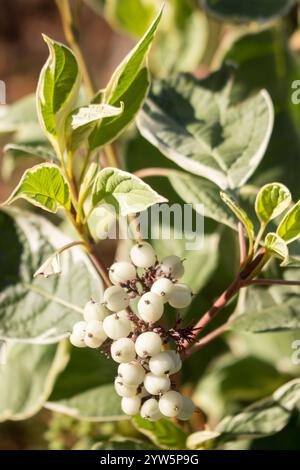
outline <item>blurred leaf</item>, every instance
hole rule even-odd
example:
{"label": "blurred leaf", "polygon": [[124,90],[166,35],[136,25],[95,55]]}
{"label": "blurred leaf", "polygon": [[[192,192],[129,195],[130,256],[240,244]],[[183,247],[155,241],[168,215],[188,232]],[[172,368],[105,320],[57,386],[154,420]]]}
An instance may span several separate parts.
{"label": "blurred leaf", "polygon": [[124,438],[119,440],[115,439],[116,440],[105,441],[97,443],[93,446],[92,450],[153,450],[158,448],[146,442],[141,441],[132,439],[126,439]]}
{"label": "blurred leaf", "polygon": [[286,378],[279,373],[274,366],[267,362],[254,356],[236,357],[226,354],[212,362],[196,388],[193,398],[198,405],[212,418],[216,420],[220,419],[228,409],[233,406],[233,402],[248,402],[262,398],[271,393],[279,386],[283,383]]}
{"label": "blurred leaf", "polygon": [[101,204],[108,204],[112,205],[116,208],[116,212],[123,216],[140,212],[157,203],[166,202],[166,199],[161,196],[152,189],[149,185],[145,183],[139,178],[127,172],[114,168],[105,168],[98,173],[95,179],[92,191],[92,207],[95,208]]}
{"label": "blurred leaf", "polygon": [[155,13],[158,2],[151,0],[131,0],[127,2],[116,0],[106,0],[104,12],[107,20],[114,26],[120,28],[126,32],[140,37],[150,25]]}
{"label": "blurred leaf", "polygon": [[30,126],[38,126],[38,121],[35,108],[35,97],[32,93],[22,98],[14,103],[10,105],[2,105],[0,109],[0,133],[16,132],[22,128],[26,128]]}
{"label": "blurred leaf", "polygon": [[184,431],[173,423],[168,419],[160,419],[159,421],[153,422],[144,419],[139,416],[133,417],[133,423],[137,430],[148,437],[154,444],[163,449],[180,450],[186,449],[186,440],[188,436]]}
{"label": "blurred leaf", "polygon": [[199,431],[197,432],[191,433],[187,439],[187,447],[190,449],[204,449],[208,442],[212,441],[214,439],[219,436],[219,432],[209,431]]}
{"label": "blurred leaf", "polygon": [[11,420],[23,420],[28,418],[36,413],[41,409],[51,392],[57,376],[64,368],[68,360],[68,356],[65,344],[55,345],[43,345],[13,344],[10,342],[8,347],[7,362],[0,366],[0,384],[1,388],[0,401],[0,421]]}
{"label": "blurred leaf", "polygon": [[292,199],[291,194],[287,187],[279,183],[271,183],[262,187],[258,193],[256,198],[255,205],[255,210],[260,222],[266,225],[270,221],[278,216],[287,209],[290,204]]}
{"label": "blurred leaf", "polygon": [[15,156],[29,156],[38,157],[44,160],[59,162],[55,154],[52,149],[47,146],[43,146],[39,145],[36,146],[20,144],[10,143],[4,146],[4,152],[11,152]]}
{"label": "blurred leaf", "polygon": [[227,225],[232,228],[237,229],[237,225],[235,217],[233,217],[232,212],[222,202],[219,189],[216,185],[209,181],[198,176],[194,176],[187,173],[174,172],[170,171],[169,180],[175,190],[186,203],[192,204],[194,209],[197,211],[197,205],[200,204],[204,205],[204,215],[220,223]]}
{"label": "blurred leaf", "polygon": [[184,259],[185,273],[181,280],[183,282],[188,284],[192,289],[195,294],[204,287],[215,271],[217,266],[219,253],[219,242],[220,238],[217,233],[203,236],[203,245],[196,250],[187,249],[188,243],[192,243],[188,238],[184,238],[184,233],[181,233],[181,239],[176,239],[176,232],[173,231],[168,239],[152,239],[151,244],[152,242],[159,259],[161,259],[174,253],[182,259]]}
{"label": "blurred leaf", "polygon": [[1,297],[0,316],[1,320],[0,329],[0,337],[43,343],[55,342],[68,335],[74,323],[82,318],[83,306],[91,297],[98,301],[102,290],[102,283],[87,255],[79,248],[75,247],[61,255],[62,275],[58,277],[42,278],[33,278],[34,274],[45,260],[49,256],[56,250],[70,241],[61,232],[45,219],[26,212],[6,210],[0,212],[0,246],[1,260],[0,287]]}
{"label": "blurred leaf", "polygon": [[236,90],[239,98],[241,93],[245,96],[262,88],[266,88],[270,94],[274,104],[275,114],[274,128],[266,154],[252,180],[258,187],[275,180],[285,184],[297,199],[300,197],[300,191],[298,177],[300,170],[300,142],[298,129],[300,124],[300,107],[292,103],[292,91],[291,86],[294,80],[299,79],[300,69],[299,57],[290,50],[284,29],[273,29],[265,29],[258,33],[244,35],[235,42],[224,58],[224,62],[230,61],[236,64],[237,68],[235,76]]}
{"label": "blurred leaf", "polygon": [[245,438],[257,438],[273,434],[278,432],[286,426],[290,418],[292,412],[295,408],[300,399],[300,379],[296,379],[283,385],[270,397],[255,403],[244,409],[244,411],[234,416],[228,416],[222,420],[217,427],[216,431],[221,433],[221,441],[227,441]]}
{"label": "blurred leaf", "polygon": [[[243,313],[235,317],[232,326],[235,329],[255,333],[274,332],[279,331],[294,330],[300,328],[300,315],[299,292],[299,287],[285,286],[274,286],[267,287],[259,287],[253,286],[247,289],[242,310]],[[286,270],[285,279],[299,279],[299,270],[295,269]]]}
{"label": "blurred leaf", "polygon": [[263,22],[273,20],[288,13],[288,12],[294,4],[295,0],[237,0],[201,0],[201,6],[211,14],[224,21],[230,21],[245,22],[256,21]]}
{"label": "blurred leaf", "polygon": [[250,177],[260,163],[269,141],[273,125],[273,107],[268,92],[262,91],[246,99],[233,104],[231,98],[233,81],[231,67],[224,67],[203,80],[198,80],[187,74],[179,74],[171,77],[166,81],[160,80],[153,83],[152,89],[143,109],[139,114],[137,122],[140,133],[165,155],[187,171],[209,179],[223,189],[241,187]]}
{"label": "blurred leaf", "polygon": [[35,205],[47,211],[55,213],[60,206],[70,211],[71,202],[70,199],[70,191],[69,186],[61,170],[57,165],[49,163],[44,163],[35,166],[25,171],[19,183],[9,198],[4,204],[9,204],[20,198],[22,198]]}
{"label": "blurred leaf", "polygon": [[67,367],[58,378],[53,391],[46,405],[48,409],[66,414],[80,419],[84,419],[94,421],[111,421],[129,418],[121,412],[121,399],[116,393],[113,385],[114,379],[117,374],[116,368],[111,360],[98,353],[100,352],[89,348],[82,349],[72,348],[70,361]]}

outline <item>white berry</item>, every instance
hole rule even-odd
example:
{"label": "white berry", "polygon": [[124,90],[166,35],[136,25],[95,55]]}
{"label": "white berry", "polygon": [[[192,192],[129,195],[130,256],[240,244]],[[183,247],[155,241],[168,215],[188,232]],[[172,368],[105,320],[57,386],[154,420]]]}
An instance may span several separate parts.
{"label": "white berry", "polygon": [[136,270],[134,266],[130,263],[125,261],[120,261],[122,262],[117,262],[112,265],[111,266],[109,270],[109,277],[112,283],[116,285],[118,285],[121,283],[125,283],[129,281],[131,281],[136,278]]}
{"label": "white berry", "polygon": [[85,304],[83,316],[85,321],[88,322],[94,320],[102,321],[110,312],[105,306],[105,305],[95,302],[91,300]]}
{"label": "white berry", "polygon": [[79,334],[72,333],[69,338],[70,341],[73,346],[78,347],[86,347],[86,345],[84,339],[84,334],[81,335]]}
{"label": "white berry", "polygon": [[130,362],[134,360],[136,356],[135,348],[135,344],[134,343],[131,339],[127,338],[120,338],[112,343],[111,348],[111,353],[112,359],[116,362],[121,363]]}
{"label": "white berry", "polygon": [[103,324],[103,328],[105,332],[108,337],[114,340],[124,337],[127,337],[131,331],[132,327],[130,320],[122,315],[120,316],[116,313],[108,316],[104,319]]}
{"label": "white berry", "polygon": [[143,381],[145,376],[145,369],[137,362],[131,362],[129,363],[121,363],[118,368],[118,374],[119,376],[126,385],[132,386],[136,386],[140,385]]}
{"label": "white berry", "polygon": [[175,255],[170,255],[172,256],[165,257],[162,261],[160,265],[161,271],[166,274],[169,274],[176,279],[178,279],[182,277],[184,273],[184,267],[182,261],[179,257]]}
{"label": "white berry", "polygon": [[162,341],[160,337],[157,333],[153,332],[145,332],[141,334],[140,334],[136,340],[135,345],[135,349],[137,354],[142,358],[146,358],[146,357],[155,355],[159,353],[161,349],[162,345]]}
{"label": "white berry", "polygon": [[156,421],[162,418],[162,416],[159,410],[157,399],[151,398],[147,400],[146,400],[142,406],[140,412],[142,418],[147,419],[151,421]]}
{"label": "white berry", "polygon": [[103,339],[96,337],[92,336],[88,336],[86,333],[84,340],[86,345],[87,346],[91,348],[98,348],[102,345],[103,341]]}
{"label": "white berry", "polygon": [[148,292],[143,294],[138,303],[138,312],[141,318],[146,322],[155,322],[159,320],[163,314],[164,308],[163,302],[162,298],[158,295],[152,292]]}
{"label": "white berry", "polygon": [[176,373],[180,370],[182,366],[182,362],[180,356],[176,351],[172,350],[168,351],[164,351],[172,358],[173,362],[173,366],[170,372],[170,375],[172,375]]}
{"label": "white berry", "polygon": [[126,309],[129,304],[129,298],[127,294],[122,287],[118,286],[112,286],[107,288],[104,292],[104,293],[103,297],[108,309],[115,312],[125,309]]}
{"label": "white berry", "polygon": [[171,385],[170,380],[168,376],[157,376],[153,374],[151,372],[145,375],[144,384],[145,388],[150,394],[155,395],[159,395],[168,391],[169,390]]}
{"label": "white berry", "polygon": [[73,325],[72,334],[77,335],[83,335],[84,337],[86,330],[87,324],[88,323],[84,321],[80,321],[78,322],[77,322]]}
{"label": "white berry", "polygon": [[167,352],[161,352],[151,358],[149,362],[149,368],[151,372],[155,375],[160,376],[167,374],[171,374],[172,372],[175,368],[175,361],[173,357],[166,351]]}
{"label": "white berry", "polygon": [[183,401],[182,405],[178,414],[178,419],[182,420],[186,420],[190,419],[192,415],[195,410],[195,405],[193,401],[188,397],[182,396]]}
{"label": "white berry", "polygon": [[123,397],[121,403],[121,407],[124,413],[130,416],[132,416],[136,415],[139,411],[141,404],[141,398],[138,396],[135,396],[131,397]]}
{"label": "white berry", "polygon": [[102,340],[102,342],[106,340],[107,336],[104,330],[102,321],[94,320],[89,322],[88,321],[86,328],[86,336],[90,337],[94,337]]}
{"label": "white berry", "polygon": [[179,284],[174,284],[173,289],[171,293],[168,301],[171,306],[175,308],[184,308],[191,304],[192,300],[192,292],[190,288],[190,287],[185,284],[183,284],[177,283]]}
{"label": "white berry", "polygon": [[115,387],[115,389],[118,395],[122,397],[132,397],[136,395],[137,393],[137,388],[138,387],[125,385],[119,377],[116,377],[114,385]]}
{"label": "white berry", "polygon": [[143,242],[133,246],[130,252],[130,256],[131,260],[135,266],[142,268],[149,268],[149,267],[154,265],[156,261],[156,256],[154,250],[150,244],[145,242]]}
{"label": "white berry", "polygon": [[174,417],[178,415],[183,405],[183,398],[181,394],[175,391],[172,390],[167,392],[159,399],[159,409],[161,413],[165,416],[170,417]]}
{"label": "white berry", "polygon": [[160,296],[164,303],[167,302],[172,291],[174,285],[170,279],[164,278],[160,278],[154,282],[151,288],[151,292],[152,292]]}

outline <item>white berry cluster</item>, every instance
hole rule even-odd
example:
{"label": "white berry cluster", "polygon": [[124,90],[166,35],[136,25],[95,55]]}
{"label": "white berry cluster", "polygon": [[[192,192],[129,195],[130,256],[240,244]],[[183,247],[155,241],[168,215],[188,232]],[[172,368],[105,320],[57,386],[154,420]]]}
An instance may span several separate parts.
{"label": "white berry cluster", "polygon": [[[89,301],[84,308],[84,320],[75,324],[69,341],[75,346],[107,349],[109,346],[112,359],[119,364],[115,385],[116,392],[122,397],[122,410],[128,415],[136,415],[139,411],[143,418],[155,421],[163,416],[174,417],[183,420],[189,419],[195,408],[192,401],[175,390],[170,377],[181,369],[181,360],[177,350],[166,350],[168,343],[175,342],[178,348],[185,338],[179,333],[185,331],[174,328],[167,331],[161,326],[156,324],[162,317],[164,310],[164,304],[168,302],[174,308],[179,309],[187,307],[192,302],[192,293],[190,287],[177,281],[184,273],[183,261],[176,256],[168,256],[159,263],[151,245],[144,242],[133,246],[130,253],[131,262],[116,262],[109,268],[109,277],[113,285],[106,289],[101,303]],[[130,302],[138,297],[137,314],[130,309]]]}

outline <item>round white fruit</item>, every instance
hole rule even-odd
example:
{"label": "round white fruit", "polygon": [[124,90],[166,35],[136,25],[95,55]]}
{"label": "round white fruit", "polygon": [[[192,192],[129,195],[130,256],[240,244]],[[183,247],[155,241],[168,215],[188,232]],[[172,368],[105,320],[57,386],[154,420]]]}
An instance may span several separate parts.
{"label": "round white fruit", "polygon": [[164,278],[160,278],[154,282],[151,288],[151,292],[152,292],[158,295],[162,299],[164,303],[167,302],[172,291],[174,285],[170,279]]}
{"label": "round white fruit", "polygon": [[159,410],[157,399],[151,398],[147,400],[146,400],[142,406],[140,412],[142,418],[147,419],[151,421],[156,421],[162,418],[162,416]]}
{"label": "round white fruit", "polygon": [[145,369],[137,362],[131,362],[129,363],[121,363],[118,368],[118,374],[119,376],[126,385],[132,386],[136,386],[140,385],[143,381],[145,376]]}
{"label": "round white fruit", "polygon": [[172,374],[172,372],[175,368],[175,360],[166,350],[165,352],[161,352],[154,356],[152,356],[149,362],[149,368],[150,370],[154,375],[161,376],[169,374]]}
{"label": "round white fruit", "polygon": [[141,398],[138,396],[135,396],[131,397],[123,397],[121,403],[121,407],[123,412],[128,415],[130,416],[134,416],[138,413],[141,406]]}
{"label": "round white fruit", "polygon": [[83,335],[84,337],[86,330],[87,324],[88,323],[84,321],[80,321],[78,322],[77,322],[73,325],[72,334],[77,335]]}
{"label": "round white fruit", "polygon": [[172,350],[168,351],[165,352],[172,358],[173,362],[173,367],[171,371],[170,370],[170,375],[172,375],[176,373],[180,370],[182,366],[182,362],[180,356],[176,351]]}
{"label": "round white fruit", "polygon": [[136,356],[135,345],[133,341],[131,339],[127,338],[120,338],[112,343],[111,348],[111,356],[114,361],[118,363],[123,363],[130,362],[134,360]]}
{"label": "round white fruit", "polygon": [[105,306],[105,305],[95,302],[91,300],[85,304],[83,316],[85,321],[88,322],[94,320],[102,321],[110,312]]}
{"label": "round white fruit", "polygon": [[108,309],[115,312],[125,309],[126,309],[129,304],[129,300],[130,300],[127,294],[123,288],[119,286],[112,286],[105,289],[103,297],[105,302]]}
{"label": "round white fruit", "polygon": [[116,377],[114,384],[117,394],[122,397],[132,397],[136,395],[137,393],[137,387],[133,386],[129,386],[125,385],[119,377]]}
{"label": "round white fruit", "polygon": [[92,336],[88,336],[90,335],[86,334],[84,339],[86,346],[90,347],[91,348],[99,348],[102,344],[104,340],[98,337]]}
{"label": "round white fruit", "polygon": [[122,315],[116,313],[108,316],[104,319],[103,324],[103,328],[105,332],[108,337],[114,340],[124,337],[127,337],[131,331],[132,327],[130,320]]}
{"label": "round white fruit", "polygon": [[144,332],[137,337],[135,344],[135,350],[139,357],[144,358],[158,354],[160,352],[162,345],[162,341],[160,337],[157,333],[153,332]]}
{"label": "round white fruit", "polygon": [[130,252],[130,257],[133,264],[138,267],[143,268],[148,268],[156,263],[156,257],[155,252],[151,245],[149,243],[143,242],[137,244],[133,246]]}
{"label": "round white fruit", "polygon": [[94,320],[87,322],[86,331],[86,337],[94,337],[102,340],[102,342],[106,340],[107,336],[104,330],[102,321]]}
{"label": "round white fruit", "polygon": [[162,298],[158,295],[152,292],[148,292],[143,294],[138,303],[137,309],[140,317],[146,322],[155,322],[160,319],[162,315],[164,310],[164,306]]}
{"label": "round white fruit", "polygon": [[155,395],[159,395],[168,391],[169,390],[171,385],[170,380],[168,376],[157,376],[150,372],[150,373],[146,374],[144,381],[144,384],[145,388],[150,394]]}
{"label": "round white fruit", "polygon": [[170,417],[174,417],[178,415],[183,405],[183,398],[181,394],[175,391],[172,390],[167,392],[159,399],[159,409],[161,413],[165,416]]}
{"label": "round white fruit", "polygon": [[82,347],[80,348],[86,347],[85,340],[84,342],[84,337],[85,335],[78,334],[72,333],[69,338],[70,341],[73,346],[78,347]]}
{"label": "round white fruit", "polygon": [[130,281],[131,281],[136,278],[136,270],[132,263],[131,263],[124,261],[120,261],[122,262],[117,262],[112,265],[109,269],[109,277],[112,283],[116,285]]}
{"label": "round white fruit", "polygon": [[195,410],[195,405],[193,401],[188,397],[182,396],[183,402],[178,415],[178,419],[182,420],[186,420],[190,419]]}
{"label": "round white fruit", "polygon": [[172,306],[172,307],[180,309],[180,308],[184,308],[190,305],[192,301],[192,292],[189,286],[185,284],[181,283],[176,283],[178,284],[174,284],[173,289],[169,297],[168,303]]}
{"label": "round white fruit", "polygon": [[176,279],[178,279],[182,277],[184,273],[184,267],[182,261],[179,257],[175,255],[170,255],[172,256],[165,257],[162,261],[160,265],[161,271],[166,274],[169,274]]}

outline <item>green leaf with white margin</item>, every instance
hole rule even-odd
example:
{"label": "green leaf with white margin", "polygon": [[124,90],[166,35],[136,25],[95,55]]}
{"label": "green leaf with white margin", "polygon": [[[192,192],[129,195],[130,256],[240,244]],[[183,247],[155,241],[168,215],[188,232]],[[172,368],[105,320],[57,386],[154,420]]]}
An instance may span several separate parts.
{"label": "green leaf with white margin", "polygon": [[273,20],[288,13],[294,4],[296,0],[258,0],[254,1],[228,0],[201,0],[201,6],[209,13],[224,21],[250,22],[253,21],[264,22]]}
{"label": "green leaf with white margin", "polygon": [[187,449],[186,442],[188,434],[169,420],[164,418],[154,422],[142,418],[139,416],[133,417],[133,424],[137,430],[146,436],[156,445],[163,449],[178,450],[182,450]]}
{"label": "green leaf with white margin", "polygon": [[214,439],[220,435],[218,432],[210,431],[198,431],[200,432],[195,432],[189,435],[187,439],[187,447],[190,449],[204,449],[208,447]]}
{"label": "green leaf with white margin", "polygon": [[271,232],[267,234],[265,238],[264,245],[267,251],[272,255],[282,260],[282,264],[280,265],[284,266],[288,262],[289,254],[288,248],[286,242],[277,234]]}
{"label": "green leaf with white margin", "polygon": [[72,120],[71,125],[73,129],[76,129],[83,126],[99,120],[104,118],[116,116],[123,112],[124,106],[116,107],[106,104],[91,104],[88,106],[79,108],[77,112],[72,115]]}
{"label": "green leaf with white margin", "polygon": [[287,187],[280,183],[271,183],[263,186],[258,193],[256,198],[255,205],[255,210],[259,220],[262,224],[266,225],[270,221],[278,216],[288,208],[290,204],[292,199],[291,194]]}
{"label": "green leaf with white margin", "polygon": [[216,428],[216,432],[221,433],[220,442],[249,438],[257,438],[271,435],[283,429],[288,422],[293,411],[299,403],[300,399],[300,379],[295,379],[285,384],[275,391],[272,396],[257,402],[247,407],[241,412],[233,416],[228,416],[223,419]]}
{"label": "green leaf with white margin", "polygon": [[38,277],[34,278],[34,274],[48,256],[71,241],[52,224],[44,218],[28,213],[10,209],[0,211],[0,247],[1,257],[0,290],[1,301],[0,310],[0,339],[12,339],[34,343],[48,343],[55,342],[68,335],[74,323],[82,318],[83,308],[86,302],[92,297],[99,302],[103,287],[102,282],[87,255],[80,247],[74,247],[60,256],[62,273],[59,277],[50,277],[46,279]]}
{"label": "green leaf with white margin", "polygon": [[[99,442],[93,445],[92,450],[154,450],[159,448],[154,446],[147,442],[145,442],[135,439],[127,439],[123,437],[116,437],[112,440]],[[100,458],[100,464],[101,462],[101,456]]]}
{"label": "green leaf with white margin", "polygon": [[182,172],[170,170],[169,180],[174,189],[183,200],[193,206],[194,210],[198,211],[198,207],[202,207],[204,204],[204,216],[226,225],[233,229],[237,229],[236,218],[232,215],[232,211],[228,209],[228,207],[223,205],[220,196],[220,192],[218,186],[207,180],[201,177]]}
{"label": "green leaf with white margin", "polygon": [[189,172],[207,178],[223,189],[239,187],[246,183],[259,164],[265,152],[272,132],[274,116],[273,106],[269,94],[264,89],[248,98],[233,102],[232,97],[233,80],[231,67],[226,66],[202,80],[198,80],[189,74],[177,74],[165,80],[154,80],[151,91],[137,120],[138,127],[142,135],[161,151],[164,155]]}
{"label": "green leaf with white margin", "polygon": [[57,376],[64,368],[69,358],[66,348],[66,344],[63,342],[58,345],[37,345],[21,344],[9,342],[7,354],[7,362],[0,366],[0,385],[1,389],[0,400],[0,422],[7,420],[24,420],[35,414],[40,410],[51,393]]}
{"label": "green leaf with white margin", "polygon": [[[300,326],[300,306],[299,301],[300,287],[296,286],[281,286],[273,285],[268,287],[262,286],[253,286],[245,292],[245,296],[240,314],[232,316],[231,329],[253,333],[262,333],[299,330]],[[283,280],[299,280],[300,270],[295,268],[285,269],[283,275]]]}
{"label": "green leaf with white margin", "polygon": [[38,157],[44,160],[50,161],[54,161],[58,162],[59,161],[56,156],[52,149],[45,145],[35,145],[37,146],[30,145],[11,143],[4,146],[3,151],[13,153],[15,157],[19,155],[22,156],[27,156]]}
{"label": "green leaf with white margin", "polygon": [[93,421],[118,421],[122,419],[128,419],[121,410],[121,400],[115,391],[113,383],[114,379],[117,374],[117,366],[109,359],[102,355],[97,351],[89,348],[81,349],[71,347],[71,358],[66,368],[57,379],[54,389],[46,404],[46,408],[78,418]]}
{"label": "green leaf with white margin", "polygon": [[149,185],[145,183],[139,178],[127,172],[114,168],[105,168],[99,172],[95,179],[92,191],[92,208],[95,208],[101,204],[107,204],[113,206],[121,216],[125,216],[131,214],[140,212],[157,203],[167,202],[167,200],[154,191]]}
{"label": "green leaf with white margin", "polygon": [[116,138],[134,118],[142,105],[148,91],[149,85],[148,68],[146,62],[148,53],[162,15],[162,7],[158,14],[144,35],[132,50],[119,65],[113,74],[101,98],[103,103],[107,103],[113,106],[118,106],[122,101],[124,104],[124,112],[118,117],[101,120],[89,137],[89,146],[91,150],[110,142]]}
{"label": "green leaf with white margin", "polygon": [[280,223],[277,230],[277,234],[288,244],[296,240],[300,237],[300,201],[298,201],[286,214]]}
{"label": "green leaf with white margin", "polygon": [[252,249],[254,236],[254,227],[252,222],[245,211],[240,207],[238,205],[228,194],[224,192],[220,192],[220,196],[222,200],[232,211],[238,219],[244,226],[247,232],[249,240],[249,250],[251,253]]}
{"label": "green leaf with white margin", "polygon": [[65,128],[66,120],[69,114],[75,106],[78,97],[81,78],[77,61],[72,51],[67,47],[62,44],[51,39],[44,35],[43,37],[49,49],[49,56],[41,72],[38,84],[36,97],[37,101],[37,111],[40,124],[46,135],[52,144],[57,154],[62,157],[66,146],[65,137]]}
{"label": "green leaf with white margin", "polygon": [[62,207],[69,211],[71,205],[70,198],[70,193],[69,186],[64,177],[61,170],[57,165],[49,163],[43,163],[26,170],[19,183],[9,198],[4,204],[9,204],[20,198],[22,198],[35,205],[47,211],[55,213],[59,207]]}

